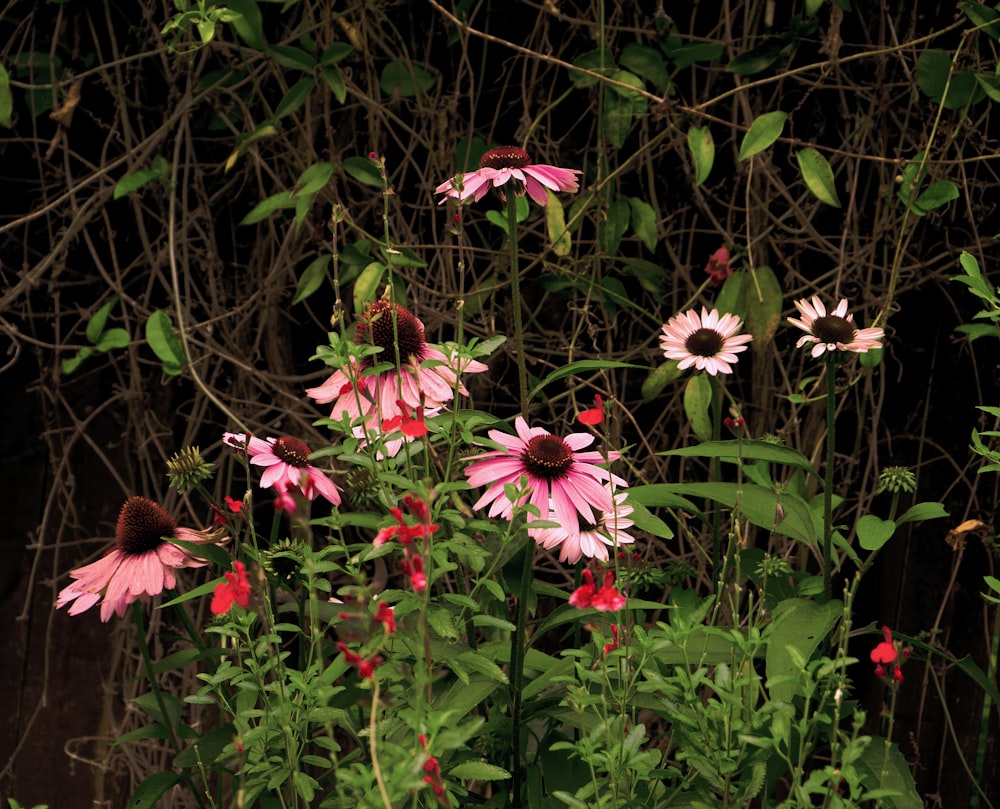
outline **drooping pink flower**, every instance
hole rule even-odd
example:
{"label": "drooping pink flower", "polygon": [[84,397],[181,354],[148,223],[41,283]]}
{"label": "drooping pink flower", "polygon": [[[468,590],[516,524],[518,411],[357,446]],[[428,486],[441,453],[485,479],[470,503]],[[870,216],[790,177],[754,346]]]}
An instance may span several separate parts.
{"label": "drooping pink flower", "polygon": [[703,307],[700,315],[692,309],[678,314],[662,327],[663,333],[660,338],[660,345],[668,359],[679,360],[679,369],[683,370],[692,366],[711,375],[732,373],[732,366],[739,360],[736,355],[746,350],[746,344],[752,340],[751,335],[739,333],[743,322],[731,313],[721,314],[714,309],[710,312]]}
{"label": "drooping pink flower", "polygon": [[297,487],[307,499],[311,500],[320,495],[334,505],[339,505],[341,501],[338,487],[319,469],[309,464],[310,449],[305,443],[296,438],[286,436],[264,440],[254,437],[250,438],[247,447],[251,465],[264,467],[260,482],[262,488],[274,487],[282,501],[290,488]]}
{"label": "drooping pink flower", "polygon": [[601,394],[595,394],[594,399],[594,406],[587,410],[583,411],[577,416],[577,420],[582,424],[589,426],[596,426],[602,424],[604,417],[604,403]]}
{"label": "drooping pink flower", "polygon": [[536,203],[545,206],[548,200],[546,190],[574,192],[578,190],[579,183],[576,177],[582,171],[541,164],[532,164],[529,154],[518,147],[509,146],[491,149],[482,156],[479,169],[448,180],[437,187],[434,193],[442,195],[439,205],[451,197],[463,202],[471,198],[478,202],[491,187],[496,189],[501,198],[505,200],[505,192],[509,190],[519,196],[525,193]]}
{"label": "drooping pink flower", "polygon": [[[597,524],[599,514],[614,510],[612,495],[603,484],[611,480],[618,486],[628,486],[624,479],[597,465],[618,459],[621,453],[609,452],[606,458],[598,451],[582,451],[593,443],[594,435],[576,432],[562,439],[541,428],[530,428],[520,415],[515,421],[516,437],[498,430],[489,430],[489,437],[504,448],[486,452],[474,457],[465,472],[472,487],[487,486],[486,490],[472,508],[477,509],[490,505],[489,516],[511,518],[515,507],[529,503],[538,509],[539,515],[528,514],[529,534],[536,537],[541,528],[530,528],[532,522],[551,519],[578,536],[580,523]],[[526,478],[528,490],[513,503],[506,497],[505,486],[518,483],[522,477]]]}
{"label": "drooping pink flower", "polygon": [[711,284],[716,287],[722,284],[725,280],[734,273],[730,265],[730,255],[727,247],[722,246],[711,255],[705,269],[706,273],[709,275]]}
{"label": "drooping pink flower", "polygon": [[224,572],[225,582],[218,584],[213,591],[213,597],[210,607],[211,612],[216,615],[221,615],[227,613],[234,603],[245,609],[249,608],[250,604],[251,590],[244,563],[240,561],[234,561],[234,572]]}
{"label": "drooping pink flower", "polygon": [[[457,350],[446,351],[443,347],[427,342],[422,322],[402,306],[378,299],[361,316],[356,328],[355,343],[382,347],[380,354],[360,360],[352,367],[334,372],[322,385],[305,390],[308,396],[320,404],[332,402],[331,419],[338,422],[349,421],[356,437],[365,441],[382,433],[384,424],[403,426],[405,417],[422,424],[424,417],[433,417],[450,403],[456,394],[469,395],[459,377],[462,372],[479,373],[488,370],[484,363],[459,356]],[[404,429],[401,436],[388,438],[384,443],[384,453],[391,457],[398,453],[404,442],[412,440],[419,427],[413,426],[409,434]],[[372,374],[370,370],[376,362],[396,363],[398,349],[399,367]],[[422,418],[413,419],[411,415],[419,409]]]}
{"label": "drooping pink flower", "polygon": [[818,296],[814,296],[809,300],[804,299],[793,302],[800,314],[800,318],[788,318],[788,322],[805,332],[796,343],[796,348],[812,344],[811,356],[817,358],[826,352],[841,351],[857,353],[865,353],[872,349],[881,348],[885,330],[878,328],[858,329],[854,323],[852,314],[847,313],[848,303],[846,298],[842,298],[836,308],[828,314],[825,306]]}
{"label": "drooping pink flower", "polygon": [[633,543],[635,539],[626,531],[635,523],[629,518],[634,508],[626,503],[627,492],[614,492],[613,487],[607,486],[612,499],[612,508],[608,510],[600,510],[595,523],[584,523],[578,519],[578,530],[574,532],[563,524],[557,527],[538,529],[534,537],[537,543],[546,549],[551,550],[558,547],[560,551],[559,560],[563,562],[575,563],[583,557],[598,559],[605,562],[609,560],[609,548]]}
{"label": "drooping pink flower", "polygon": [[204,566],[205,562],[192,556],[164,538],[173,538],[195,543],[214,542],[220,538],[221,532],[199,531],[178,526],[172,517],[158,504],[144,497],[137,496],[127,499],[119,514],[115,533],[116,547],[99,560],[69,573],[74,581],[59,593],[56,603],[57,609],[72,603],[68,614],[78,615],[101,601],[101,620],[107,622],[113,614],[122,616],[128,606],[138,599],[156,595],[176,586],[176,568]]}

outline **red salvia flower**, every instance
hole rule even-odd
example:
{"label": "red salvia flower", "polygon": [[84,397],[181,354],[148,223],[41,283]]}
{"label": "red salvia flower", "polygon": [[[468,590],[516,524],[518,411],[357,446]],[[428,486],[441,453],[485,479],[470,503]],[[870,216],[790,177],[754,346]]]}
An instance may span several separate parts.
{"label": "red salvia flower", "polygon": [[224,576],[226,580],[215,587],[210,607],[212,614],[219,615],[227,613],[234,603],[245,609],[249,608],[251,591],[249,581],[247,577],[244,563],[240,561],[234,561],[235,572],[226,572]]}
{"label": "red salvia flower", "polygon": [[600,425],[604,420],[603,397],[599,394],[595,394],[594,399],[594,407],[584,411],[578,415],[577,420],[582,424],[590,426]]}

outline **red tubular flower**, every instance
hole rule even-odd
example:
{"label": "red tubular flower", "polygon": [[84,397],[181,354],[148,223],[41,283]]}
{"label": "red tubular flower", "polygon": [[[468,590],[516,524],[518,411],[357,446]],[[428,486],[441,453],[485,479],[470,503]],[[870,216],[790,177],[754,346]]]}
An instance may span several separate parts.
{"label": "red tubular flower", "polygon": [[891,629],[884,625],[882,629],[884,640],[875,647],[870,654],[871,661],[879,665],[884,665],[893,663],[898,658],[898,653],[893,642]]}
{"label": "red tubular flower", "polygon": [[360,678],[364,679],[372,679],[375,668],[384,660],[380,655],[370,660],[366,660],[360,655],[350,650],[348,646],[342,642],[337,642],[337,649],[343,654],[347,663],[355,667]]}
{"label": "red tubular flower", "polygon": [[569,599],[569,604],[580,609],[585,609],[590,607],[596,590],[593,574],[588,568],[582,571],[583,584],[572,593]]}
{"label": "red tubular flower", "polygon": [[599,611],[617,611],[625,607],[626,603],[625,597],[618,591],[614,585],[615,579],[613,571],[606,571],[604,584],[592,599],[590,606]]}
{"label": "red tubular flower", "polygon": [[227,613],[234,603],[245,609],[249,608],[251,591],[249,581],[246,575],[244,562],[234,561],[235,572],[226,572],[224,576],[226,581],[216,586],[213,593],[213,599],[210,607],[212,614],[219,615]]}
{"label": "red tubular flower", "polygon": [[396,630],[396,626],[393,608],[384,602],[379,602],[375,618],[376,621],[382,623],[386,634],[393,634]]}
{"label": "red tubular flower", "polygon": [[611,629],[613,640],[604,646],[603,653],[606,655],[619,648],[619,629],[617,624],[612,624]]}
{"label": "red tubular flower", "polygon": [[577,416],[577,420],[582,424],[590,426],[596,426],[601,424],[604,418],[603,399],[600,394],[595,394],[594,399],[594,407],[582,412]]}
{"label": "red tubular flower", "polygon": [[729,263],[730,255],[727,247],[722,246],[711,255],[705,269],[706,273],[709,275],[712,286],[718,286],[722,284],[724,280],[734,273]]}

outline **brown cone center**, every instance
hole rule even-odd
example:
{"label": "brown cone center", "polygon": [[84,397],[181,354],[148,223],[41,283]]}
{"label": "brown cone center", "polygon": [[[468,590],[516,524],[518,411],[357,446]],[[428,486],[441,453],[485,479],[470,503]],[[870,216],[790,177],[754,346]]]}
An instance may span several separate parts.
{"label": "brown cone center", "polygon": [[535,436],[529,441],[522,457],[525,468],[531,475],[548,481],[555,480],[565,477],[573,463],[573,452],[563,439],[551,435]]}
{"label": "brown cone center", "polygon": [[309,461],[310,449],[305,443],[298,439],[291,437],[282,437],[277,439],[273,447],[274,454],[281,460],[287,464],[299,468],[304,468],[309,466]]}
{"label": "brown cone center", "polygon": [[163,543],[163,537],[172,537],[177,528],[177,524],[161,506],[153,501],[140,496],[135,496],[126,501],[120,512],[116,527],[116,543],[119,550],[125,555],[138,556],[154,550]]}

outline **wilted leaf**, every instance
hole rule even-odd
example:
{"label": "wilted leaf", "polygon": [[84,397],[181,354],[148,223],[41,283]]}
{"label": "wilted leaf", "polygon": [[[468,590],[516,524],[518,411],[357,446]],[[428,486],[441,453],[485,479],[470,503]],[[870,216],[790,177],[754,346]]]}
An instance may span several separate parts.
{"label": "wilted leaf", "polygon": [[714,163],[715,151],[714,140],[708,127],[693,127],[688,131],[687,138],[688,146],[691,152],[695,168],[695,184],[700,185],[708,178]]}
{"label": "wilted leaf", "polygon": [[756,353],[764,352],[768,343],[776,331],[781,320],[783,301],[781,285],[772,269],[765,265],[756,268],[753,276],[746,289],[747,327],[753,338],[752,344]]}

